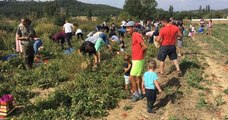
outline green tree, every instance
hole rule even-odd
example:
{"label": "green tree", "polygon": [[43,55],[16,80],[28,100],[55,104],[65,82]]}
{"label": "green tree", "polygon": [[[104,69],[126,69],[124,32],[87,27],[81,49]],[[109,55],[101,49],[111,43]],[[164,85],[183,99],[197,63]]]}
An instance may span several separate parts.
{"label": "green tree", "polygon": [[199,10],[199,14],[203,13],[202,12],[202,6],[200,4]]}
{"label": "green tree", "polygon": [[172,5],[170,5],[169,10],[169,14],[171,18],[173,15],[174,9]]}
{"label": "green tree", "polygon": [[89,9],[88,14],[88,19],[91,20],[92,18],[92,11],[93,10]]}
{"label": "green tree", "polygon": [[157,4],[156,0],[141,0],[142,8],[142,18],[147,19],[152,17],[152,15],[155,15],[156,11]]}
{"label": "green tree", "polygon": [[140,0],[126,0],[125,3],[124,7],[124,11],[128,12],[129,14],[129,15],[140,18],[142,15],[142,5]]}

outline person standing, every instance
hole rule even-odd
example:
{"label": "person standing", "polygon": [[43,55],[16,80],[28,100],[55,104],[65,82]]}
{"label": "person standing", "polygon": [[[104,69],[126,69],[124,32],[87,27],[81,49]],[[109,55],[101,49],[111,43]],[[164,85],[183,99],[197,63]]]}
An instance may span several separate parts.
{"label": "person standing", "polygon": [[131,36],[132,38],[132,68],[130,74],[130,80],[132,84],[132,88],[133,92],[132,100],[133,102],[139,100],[141,98],[142,98],[141,81],[141,75],[144,65],[144,59],[146,51],[147,51],[147,47],[144,42],[143,39],[142,35],[139,33],[134,31],[135,24],[134,21],[130,21],[126,24],[126,28],[127,34]]}
{"label": "person standing", "polygon": [[177,59],[177,55],[176,48],[175,44],[176,44],[177,37],[182,37],[182,34],[180,30],[177,26],[173,25],[170,22],[169,24],[169,19],[165,18],[161,21],[163,27],[160,31],[159,35],[156,40],[160,43],[161,47],[160,45],[158,56],[157,57],[160,62],[160,74],[162,75],[164,74],[165,60],[168,54],[170,60],[172,60],[176,67],[178,74],[181,73]]}
{"label": "person standing", "polygon": [[65,40],[67,43],[70,49],[71,47],[72,49],[71,41],[70,41],[72,38],[74,30],[74,26],[71,22],[70,24],[66,19],[64,26],[63,24],[63,31],[65,32],[66,36]]}
{"label": "person standing", "polygon": [[147,99],[147,111],[148,113],[152,113],[154,111],[152,111],[154,106],[155,100],[156,102],[156,97],[157,93],[156,92],[156,87],[160,93],[161,91],[162,93],[162,90],[158,82],[158,77],[156,72],[155,71],[157,65],[155,60],[150,60],[148,63],[148,71],[144,73],[143,78],[142,86],[143,94],[144,92]]}
{"label": "person standing", "polygon": [[34,28],[31,25],[31,21],[27,18],[23,18],[22,20],[21,18],[21,23],[17,29],[16,34],[16,39],[21,41],[20,42],[22,48],[22,52],[25,63],[26,69],[31,69],[34,61],[34,51],[33,46],[34,42],[33,38],[34,38],[36,33],[35,32]]}
{"label": "person standing", "polygon": [[211,19],[210,18],[208,25],[208,33],[206,34],[211,35],[212,33],[212,28],[213,24]]}

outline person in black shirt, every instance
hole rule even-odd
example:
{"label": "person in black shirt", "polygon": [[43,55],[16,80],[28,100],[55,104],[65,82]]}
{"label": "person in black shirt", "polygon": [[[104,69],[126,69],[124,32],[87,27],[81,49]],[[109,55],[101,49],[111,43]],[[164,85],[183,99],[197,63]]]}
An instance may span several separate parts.
{"label": "person in black shirt", "polygon": [[124,58],[125,63],[124,63],[123,67],[124,65],[124,71],[125,85],[125,90],[128,91],[129,90],[128,86],[130,83],[129,76],[130,78],[130,73],[132,65],[130,56],[129,55],[125,55]]}

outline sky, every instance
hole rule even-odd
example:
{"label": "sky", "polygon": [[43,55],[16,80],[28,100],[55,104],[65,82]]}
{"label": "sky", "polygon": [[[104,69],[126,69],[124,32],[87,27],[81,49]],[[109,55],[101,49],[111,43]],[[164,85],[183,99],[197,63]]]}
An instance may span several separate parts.
{"label": "sky", "polygon": [[[200,5],[202,5],[202,8],[204,8],[207,6],[205,5],[210,5],[211,9],[223,9],[228,8],[228,0],[156,0],[158,4],[158,8],[163,8],[161,9],[167,10],[169,9],[169,5],[173,5],[174,9],[174,11],[192,10],[198,10]],[[123,8],[123,6],[125,2],[125,0],[77,0],[79,1],[87,3],[98,4],[104,4],[109,5],[120,8]]]}

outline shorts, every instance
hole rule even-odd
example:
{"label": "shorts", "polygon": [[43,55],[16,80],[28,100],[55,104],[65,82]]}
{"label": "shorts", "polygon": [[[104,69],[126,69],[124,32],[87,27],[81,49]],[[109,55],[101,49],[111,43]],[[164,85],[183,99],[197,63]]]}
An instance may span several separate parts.
{"label": "shorts", "polygon": [[183,40],[178,40],[177,43],[178,47],[181,48],[183,47]]}
{"label": "shorts", "polygon": [[168,55],[170,59],[170,60],[174,60],[177,59],[176,46],[174,45],[170,45],[168,46],[160,46],[157,58],[158,60],[164,62],[167,56]]}
{"label": "shorts", "polygon": [[142,71],[144,66],[144,60],[132,60],[132,68],[130,74],[132,76],[137,76],[137,77],[141,76]]}
{"label": "shorts", "polygon": [[120,48],[120,51],[123,52],[126,50],[124,48]]}
{"label": "shorts", "polygon": [[125,85],[131,84],[130,83],[129,77],[131,76],[128,76],[124,75],[125,83]]}

